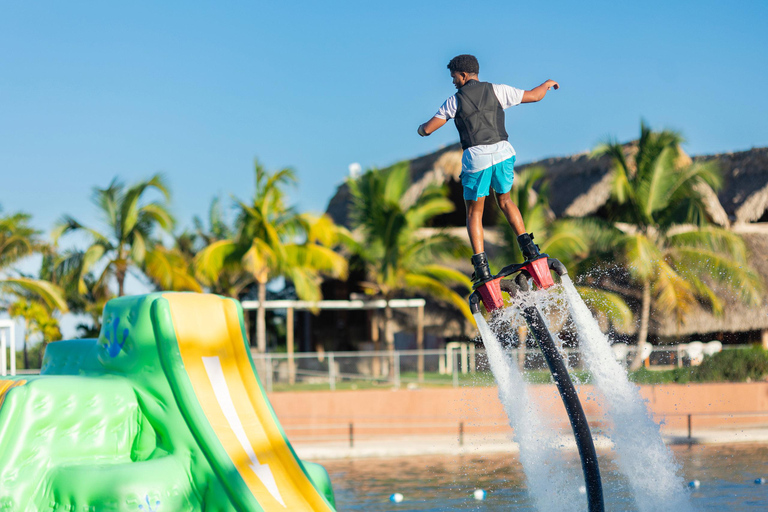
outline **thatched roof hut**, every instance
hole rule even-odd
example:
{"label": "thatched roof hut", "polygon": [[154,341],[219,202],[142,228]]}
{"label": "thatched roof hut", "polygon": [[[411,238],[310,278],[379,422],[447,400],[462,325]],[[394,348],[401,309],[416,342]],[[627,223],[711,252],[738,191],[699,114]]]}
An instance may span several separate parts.
{"label": "thatched roof hut", "polygon": [[[693,161],[717,161],[724,174],[724,186],[716,195],[706,191],[708,209],[715,222],[722,225],[760,221],[768,221],[768,147],[739,152],[693,157]],[[609,198],[611,181],[610,175],[611,161],[607,156],[595,160],[586,152],[571,156],[550,158],[518,166],[516,170],[520,172],[535,166],[545,168],[551,184],[550,193],[550,206],[557,217],[580,217],[596,213]],[[417,194],[428,182],[448,183],[457,182],[460,171],[461,150],[457,143],[435,152],[409,161],[413,185],[408,194]],[[350,198],[346,182],[339,187],[326,210],[337,223],[348,225],[348,209]],[[464,204],[456,204],[460,211]],[[626,146],[631,150],[632,142]]]}
{"label": "thatched roof hut", "polygon": [[718,195],[719,200],[732,223],[768,222],[768,146],[739,152],[697,157],[696,160],[707,161],[716,160],[724,172],[725,183]]}

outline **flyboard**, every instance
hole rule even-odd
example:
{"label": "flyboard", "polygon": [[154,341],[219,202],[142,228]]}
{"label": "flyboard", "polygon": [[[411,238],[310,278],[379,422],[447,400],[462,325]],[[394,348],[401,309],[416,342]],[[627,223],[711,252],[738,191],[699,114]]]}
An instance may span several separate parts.
{"label": "flyboard", "polygon": [[[523,306],[521,313],[539,345],[558,388],[571,424],[580,456],[585,480],[589,512],[604,512],[604,505],[601,478],[595,449],[588,422],[575,389],[563,360],[546,326],[539,310],[535,305]],[[472,313],[479,313],[481,301],[490,315],[504,307],[502,292],[514,296],[521,291],[529,291],[529,277],[539,291],[554,286],[551,270],[561,276],[567,273],[565,266],[557,259],[549,258],[547,254],[541,254],[536,258],[520,264],[513,264],[503,268],[499,273],[487,280],[476,284],[474,292],[470,295],[469,302]]]}

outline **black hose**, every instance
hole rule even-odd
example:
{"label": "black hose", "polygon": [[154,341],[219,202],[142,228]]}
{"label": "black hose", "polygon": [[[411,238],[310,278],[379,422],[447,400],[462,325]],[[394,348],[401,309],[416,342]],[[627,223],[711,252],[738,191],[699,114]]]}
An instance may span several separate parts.
{"label": "black hose", "polygon": [[581,460],[586,486],[589,512],[604,512],[603,492],[598,462],[590,429],[584,412],[575,389],[563,361],[545,324],[538,309],[532,306],[523,309],[523,314],[534,336],[537,340],[556,383],[567,412],[574,434]]}

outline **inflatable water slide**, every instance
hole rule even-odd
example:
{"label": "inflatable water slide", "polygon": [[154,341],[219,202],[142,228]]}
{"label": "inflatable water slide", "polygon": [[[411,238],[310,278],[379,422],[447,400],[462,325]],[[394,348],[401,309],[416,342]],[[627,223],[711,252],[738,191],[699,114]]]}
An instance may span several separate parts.
{"label": "inflatable water slide", "polygon": [[159,293],[114,299],[106,305],[99,339],[58,341],[47,346],[40,375],[0,381],[0,512],[129,511],[149,512],[220,511],[334,511],[335,503],[329,476],[322,466],[299,460],[278,421],[257,376],[247,346],[241,305],[236,301],[212,295],[188,293]]}

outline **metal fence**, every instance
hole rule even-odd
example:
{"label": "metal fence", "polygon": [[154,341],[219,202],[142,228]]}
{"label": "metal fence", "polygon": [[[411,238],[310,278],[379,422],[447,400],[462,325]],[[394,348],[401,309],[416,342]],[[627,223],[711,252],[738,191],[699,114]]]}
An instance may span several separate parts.
{"label": "metal fence", "polygon": [[[267,391],[289,389],[294,386],[299,389],[354,389],[364,387],[387,387],[398,388],[422,384],[458,386],[463,383],[480,384],[492,384],[493,380],[484,349],[475,349],[474,343],[452,342],[444,349],[420,350],[296,353],[292,355],[281,353],[260,354],[253,350],[252,354],[257,371]],[[646,353],[647,365],[652,369],[665,369],[692,364],[685,345],[656,346]],[[506,348],[507,354],[523,370],[543,373],[532,376],[543,382],[549,382],[545,361],[539,349]],[[583,370],[582,357],[578,349],[566,348],[562,351],[570,370]],[[627,365],[636,357],[637,349],[633,346],[622,345],[614,354],[618,360]],[[724,348],[744,348],[740,346]]]}
{"label": "metal fence", "polygon": [[[372,418],[346,422],[342,422],[335,418],[316,418],[316,422],[306,424],[286,422],[283,426],[293,443],[311,444],[341,442],[353,449],[356,442],[398,438],[396,439],[415,438],[425,435],[454,435],[458,446],[464,446],[466,435],[481,435],[485,440],[491,432],[506,432],[507,418],[500,416],[467,421],[436,417],[427,421],[410,418],[396,422],[389,421],[385,418]],[[669,434],[678,434],[675,443],[695,443],[697,435],[707,432],[711,433],[713,428],[711,424],[705,424],[706,420],[719,420],[714,429],[722,429],[725,424],[732,428],[737,425],[746,428],[765,425],[768,415],[767,411],[705,412],[696,412],[664,413],[654,414],[655,421],[676,418],[681,418],[685,422],[680,426],[672,427],[665,421],[664,430]],[[588,423],[599,432],[605,425],[603,420],[595,420]]]}

